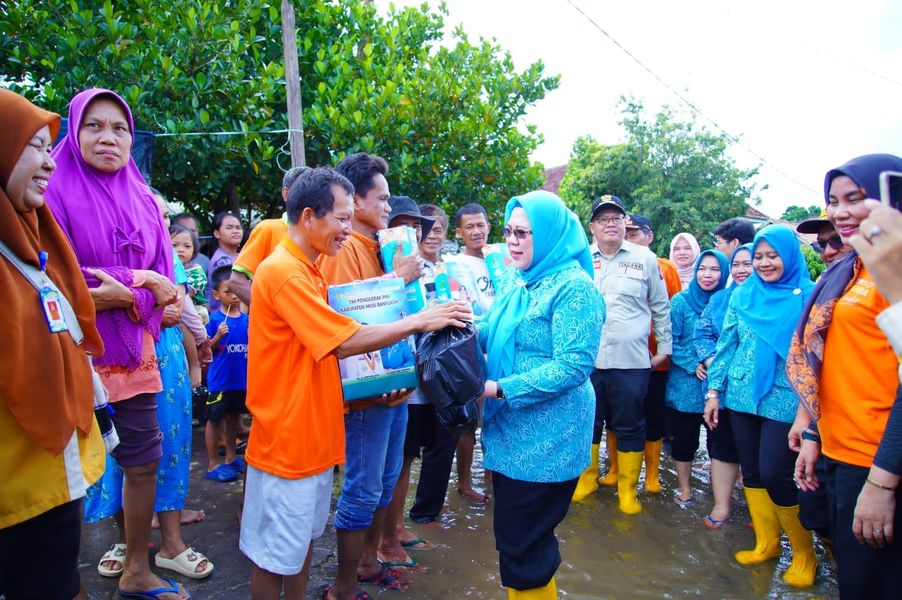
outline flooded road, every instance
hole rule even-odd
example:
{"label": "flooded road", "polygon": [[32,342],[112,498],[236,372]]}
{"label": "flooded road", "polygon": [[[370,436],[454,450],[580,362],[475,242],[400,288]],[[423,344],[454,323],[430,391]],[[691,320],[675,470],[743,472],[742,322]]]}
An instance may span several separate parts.
{"label": "flooded road", "polygon": [[[713,502],[708,489],[707,455],[693,465],[694,502],[685,510],[671,501],[677,478],[668,458],[662,460],[662,494],[640,494],[644,512],[635,516],[624,515],[618,511],[614,487],[603,486],[585,502],[572,505],[567,517],[558,530],[563,561],[556,577],[560,596],[576,600],[634,598],[672,598],[791,599],[838,598],[834,562],[823,560],[824,548],[816,543],[816,550],[821,561],[815,586],[802,592],[783,583],[779,576],[788,566],[788,553],[780,560],[746,568],[733,561],[734,552],[755,546],[745,504],[734,503],[731,520],[719,531],[708,531],[701,522]],[[455,493],[452,481],[447,507],[439,526],[410,526],[418,535],[440,545],[436,550],[410,552],[418,561],[408,592],[380,592],[379,598],[506,598],[498,573],[498,562],[492,534],[492,505],[467,502]],[[480,483],[481,471],[477,470],[475,483]]]}
{"label": "flooded road", "polygon": [[[823,547],[815,547],[821,561],[815,587],[802,591],[789,588],[779,577],[788,564],[773,561],[754,567],[743,567],[734,562],[732,553],[755,545],[745,505],[734,504],[731,520],[719,531],[708,531],[701,523],[711,504],[704,450],[693,467],[694,503],[684,510],[671,501],[677,478],[668,457],[662,460],[662,494],[639,494],[645,510],[638,516],[621,515],[613,488],[604,486],[584,503],[572,505],[568,516],[558,529],[563,560],[557,576],[560,597],[578,600],[652,598],[759,599],[764,598],[794,599],[837,598],[834,563],[823,560]],[[506,599],[506,591],[501,587],[492,528],[492,503],[474,503],[460,497],[456,492],[454,468],[445,511],[440,522],[429,526],[410,524],[412,532],[439,545],[435,550],[409,552],[420,564],[409,574],[411,586],[406,592],[378,591],[369,585],[363,589],[380,600]],[[217,567],[210,579],[199,581],[173,576],[190,589],[195,600],[236,600],[249,598],[251,564],[238,550],[238,511],[242,490],[241,482],[219,483],[204,479],[203,429],[196,428],[188,507],[205,509],[205,521],[183,527],[184,540],[212,559]],[[96,561],[117,537],[115,527],[110,521],[83,526],[80,572],[90,600],[116,599],[117,581],[97,576]],[[326,586],[334,580],[336,567],[335,530],[329,525],[324,536],[315,543],[308,599],[320,599]],[[412,502],[419,465],[416,461],[408,503]],[[482,470],[475,468],[474,484],[482,485]],[[153,554],[159,546],[159,532],[153,532]],[[478,444],[475,462],[482,462]],[[340,484],[336,476],[335,502]]]}

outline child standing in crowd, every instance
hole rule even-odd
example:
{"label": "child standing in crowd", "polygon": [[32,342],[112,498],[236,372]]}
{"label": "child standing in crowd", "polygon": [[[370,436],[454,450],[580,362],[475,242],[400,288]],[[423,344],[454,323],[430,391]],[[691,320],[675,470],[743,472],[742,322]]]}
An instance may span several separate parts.
{"label": "child standing in crowd", "polygon": [[206,272],[201,265],[193,262],[199,253],[199,241],[196,234],[186,227],[174,223],[169,229],[173,247],[179,260],[185,268],[188,280],[188,294],[205,324],[209,321],[209,313],[206,308],[207,300],[205,293],[208,282]]}
{"label": "child standing in crowd", "polygon": [[[672,435],[671,452],[676,468],[679,487],[674,496],[674,502],[684,507],[693,499],[690,484],[691,464],[699,445],[699,430],[703,420],[704,398],[704,381],[695,375],[699,363],[694,344],[694,331],[697,320],[713,294],[723,288],[727,279],[728,263],[726,256],[715,250],[704,250],[696,261],[694,269],[694,277],[690,281],[688,289],[676,294],[671,301],[671,317],[673,337],[673,347],[672,364],[667,382],[665,402],[669,410]],[[709,452],[716,454],[713,437],[708,435]],[[737,462],[734,455],[730,462]]]}
{"label": "child standing in crowd", "polygon": [[[213,297],[220,303],[219,310],[211,314],[207,329],[213,351],[213,360],[206,375],[210,396],[206,406],[206,417],[205,440],[208,456],[208,470],[205,477],[217,481],[233,481],[244,471],[245,461],[236,455],[236,442],[241,414],[246,413],[245,400],[247,385],[247,352],[249,317],[240,310],[240,301],[230,288],[231,265],[225,265],[214,270],[211,279]],[[218,440],[224,435],[225,442],[225,464],[218,464]]]}
{"label": "child standing in crowd", "polygon": [[[244,232],[238,215],[229,211],[224,211],[215,215],[212,225],[212,235],[215,245],[215,250],[210,258],[207,270],[208,279],[212,280],[212,274],[218,268],[226,265],[231,266],[238,257],[238,250],[242,242]],[[219,301],[214,297],[210,299],[209,310],[214,313],[219,307]],[[212,296],[212,285],[209,292]]]}

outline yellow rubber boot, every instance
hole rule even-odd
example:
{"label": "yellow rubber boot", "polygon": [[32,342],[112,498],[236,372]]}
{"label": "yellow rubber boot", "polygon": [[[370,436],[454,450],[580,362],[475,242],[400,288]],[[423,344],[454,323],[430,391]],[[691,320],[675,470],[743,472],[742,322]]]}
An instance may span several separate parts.
{"label": "yellow rubber boot", "polygon": [[644,456],[644,452],[617,452],[619,471],[617,486],[618,490],[619,508],[624,514],[637,514],[643,509],[637,499],[637,486]]}
{"label": "yellow rubber boot", "polygon": [[799,519],[799,505],[789,507],[776,506],[776,511],[781,528],[787,534],[792,550],[792,560],[790,566],[783,575],[783,580],[788,584],[795,587],[809,587],[814,584],[817,567],[817,558],[814,550],[812,533],[804,528]]}
{"label": "yellow rubber boot", "polygon": [[540,588],[535,588],[524,590],[516,590],[508,587],[508,600],[556,600],[558,596],[557,591],[555,578],[553,576],[548,584]]}
{"label": "yellow rubber boot", "polygon": [[573,501],[581,501],[585,499],[598,489],[599,461],[599,444],[592,444],[591,449],[591,462],[589,467],[580,475],[577,486],[572,498]]}
{"label": "yellow rubber boot", "polygon": [[781,528],[777,513],[777,508],[770,499],[766,489],[746,487],[744,491],[746,497],[756,539],[755,549],[737,552],[734,557],[739,564],[750,565],[758,564],[779,556],[782,551],[780,544]]}
{"label": "yellow rubber boot", "polygon": [[661,493],[661,486],[659,476],[660,457],[663,439],[652,441],[647,441],[645,444],[644,456],[645,462],[645,488],[647,492],[654,493]]}
{"label": "yellow rubber boot", "polygon": [[618,463],[616,439],[616,434],[612,431],[606,432],[606,447],[610,466],[607,474],[603,477],[599,478],[598,483],[611,486],[616,485],[618,481]]}

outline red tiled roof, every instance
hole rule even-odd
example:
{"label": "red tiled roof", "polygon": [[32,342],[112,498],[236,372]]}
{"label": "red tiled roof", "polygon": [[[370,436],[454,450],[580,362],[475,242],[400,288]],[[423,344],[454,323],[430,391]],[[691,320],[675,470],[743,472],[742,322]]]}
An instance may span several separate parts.
{"label": "red tiled roof", "polygon": [[552,167],[545,170],[545,175],[546,181],[542,188],[544,190],[557,194],[562,180],[567,171],[567,165],[562,165],[560,166]]}

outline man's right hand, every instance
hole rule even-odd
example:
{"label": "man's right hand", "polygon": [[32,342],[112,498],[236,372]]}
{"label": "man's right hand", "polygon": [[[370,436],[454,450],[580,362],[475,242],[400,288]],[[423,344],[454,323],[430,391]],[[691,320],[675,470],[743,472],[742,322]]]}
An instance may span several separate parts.
{"label": "man's right hand", "polygon": [[399,277],[404,278],[405,285],[422,277],[423,273],[422,261],[417,255],[413,254],[404,256],[401,254],[400,241],[399,247],[394,256],[393,263],[393,272]]}
{"label": "man's right hand", "polygon": [[466,327],[466,322],[473,321],[473,314],[469,304],[458,301],[454,301],[437,305],[412,316],[417,319],[417,330],[423,332],[439,330],[449,326],[462,327]]}

